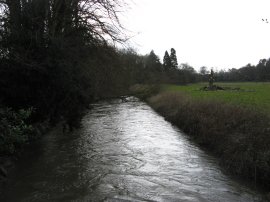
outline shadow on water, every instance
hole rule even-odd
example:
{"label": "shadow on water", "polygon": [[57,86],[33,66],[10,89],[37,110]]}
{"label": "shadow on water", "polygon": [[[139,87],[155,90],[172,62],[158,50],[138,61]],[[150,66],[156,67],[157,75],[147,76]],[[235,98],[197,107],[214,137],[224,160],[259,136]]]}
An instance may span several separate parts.
{"label": "shadow on water", "polygon": [[47,135],[33,146],[20,160],[10,175],[10,179],[4,192],[0,197],[0,201],[244,201],[264,201],[262,193],[247,186],[223,174],[217,163],[216,159],[203,151],[196,145],[191,142],[188,137],[161,117],[148,106],[131,96],[124,102],[120,100],[103,101],[93,105],[93,109],[89,111],[82,121],[82,128],[72,133],[64,134],[56,130]]}

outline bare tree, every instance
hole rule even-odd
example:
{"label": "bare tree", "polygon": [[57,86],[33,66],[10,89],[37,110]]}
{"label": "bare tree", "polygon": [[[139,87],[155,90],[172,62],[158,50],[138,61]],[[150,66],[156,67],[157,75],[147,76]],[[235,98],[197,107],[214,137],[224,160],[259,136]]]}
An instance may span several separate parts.
{"label": "bare tree", "polygon": [[18,31],[26,25],[26,21],[31,24],[39,25],[41,30],[50,37],[66,36],[72,34],[77,31],[85,31],[89,37],[95,38],[104,42],[110,40],[116,42],[124,42],[126,38],[123,33],[123,28],[119,20],[118,14],[125,6],[124,1],[120,0],[43,0],[2,0],[0,3],[1,8],[6,8],[6,12],[2,12],[1,14],[6,13],[10,24],[10,33],[18,35]]}

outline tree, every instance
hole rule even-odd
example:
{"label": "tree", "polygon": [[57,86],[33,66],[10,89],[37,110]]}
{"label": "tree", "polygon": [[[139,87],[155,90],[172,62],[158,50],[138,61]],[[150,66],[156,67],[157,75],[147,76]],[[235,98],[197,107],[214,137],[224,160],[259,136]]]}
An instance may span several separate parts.
{"label": "tree", "polygon": [[199,72],[201,73],[199,74],[205,75],[209,73],[207,69],[207,67],[203,66],[201,67]]}
{"label": "tree", "polygon": [[159,70],[161,66],[160,60],[158,56],[155,54],[153,50],[152,50],[148,56],[147,55],[146,61],[146,65],[149,66],[147,67],[152,69],[155,70]]}
{"label": "tree", "polygon": [[122,33],[123,30],[118,18],[119,9],[124,5],[122,0],[40,0],[2,0],[0,3],[0,55],[1,59],[0,68],[0,88],[1,102],[5,105],[15,108],[27,108],[32,106],[36,109],[37,117],[46,119],[50,117],[63,116],[69,116],[69,111],[74,111],[89,102],[89,99],[105,89],[109,91],[117,76],[114,72],[119,72],[120,66],[117,59],[117,51],[108,44],[120,42],[124,43],[125,37]]}
{"label": "tree", "polygon": [[165,70],[169,70],[172,66],[171,59],[167,51],[165,51],[165,54],[163,58],[163,66]]}
{"label": "tree", "polygon": [[178,68],[178,64],[177,59],[176,52],[174,48],[171,48],[171,55],[170,53],[171,64],[172,68],[177,69]]}
{"label": "tree", "polygon": [[180,65],[181,70],[187,71],[193,74],[197,73],[196,72],[194,68],[187,63],[184,63]]}
{"label": "tree", "polygon": [[180,70],[179,70],[181,77],[182,83],[191,83],[196,81],[196,72],[193,67],[186,63],[182,64],[180,64]]}
{"label": "tree", "polygon": [[161,73],[162,65],[159,58],[154,52],[153,49],[148,56],[147,54],[144,58],[145,58],[144,66],[145,64],[145,79],[147,82],[148,83],[154,83],[158,82],[159,78],[158,74],[159,75]]}

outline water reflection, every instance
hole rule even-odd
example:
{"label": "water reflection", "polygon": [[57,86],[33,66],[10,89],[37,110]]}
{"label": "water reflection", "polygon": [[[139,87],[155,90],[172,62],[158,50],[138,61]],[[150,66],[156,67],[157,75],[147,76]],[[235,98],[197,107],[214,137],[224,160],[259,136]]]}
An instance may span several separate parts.
{"label": "water reflection", "polygon": [[225,176],[220,170],[214,158],[209,156],[188,140],[186,136],[156,113],[148,106],[134,98],[129,98],[128,102],[122,103],[120,99],[109,102],[103,102],[93,105],[93,109],[84,117],[82,129],[71,134],[50,134],[37,144],[36,153],[29,155],[22,160],[13,174],[6,191],[2,196],[1,201],[246,201],[262,201],[260,194]]}

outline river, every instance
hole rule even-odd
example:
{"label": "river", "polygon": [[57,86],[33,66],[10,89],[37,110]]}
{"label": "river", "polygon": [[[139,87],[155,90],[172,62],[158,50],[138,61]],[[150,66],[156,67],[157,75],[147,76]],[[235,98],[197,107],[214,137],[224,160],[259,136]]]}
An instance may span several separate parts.
{"label": "river", "polygon": [[226,201],[230,202],[237,201],[263,201],[263,195],[258,191],[224,174],[218,165],[217,160],[192,142],[187,135],[183,134],[179,129],[165,120],[148,106],[134,97],[129,97],[126,103],[116,99],[93,104],[93,109],[89,110],[83,119],[81,129],[65,134],[58,131],[54,131],[46,135],[24,154],[10,174],[8,183],[4,192],[0,197],[0,201],[14,202],[21,201],[29,202],[34,201],[132,201],[210,201]]}

